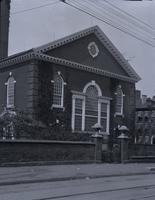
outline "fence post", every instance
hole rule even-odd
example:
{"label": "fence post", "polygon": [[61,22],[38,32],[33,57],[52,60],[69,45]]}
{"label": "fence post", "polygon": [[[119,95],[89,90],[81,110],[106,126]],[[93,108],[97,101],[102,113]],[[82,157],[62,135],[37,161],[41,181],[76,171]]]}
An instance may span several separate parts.
{"label": "fence post", "polygon": [[94,135],[92,135],[93,140],[95,143],[95,154],[94,159],[95,157],[95,162],[97,163],[102,161],[102,146],[103,136],[97,133]]}
{"label": "fence post", "polygon": [[118,138],[120,141],[120,145],[121,159],[121,163],[124,163],[124,161],[128,160],[128,138],[129,140],[128,136],[126,136],[123,132]]}

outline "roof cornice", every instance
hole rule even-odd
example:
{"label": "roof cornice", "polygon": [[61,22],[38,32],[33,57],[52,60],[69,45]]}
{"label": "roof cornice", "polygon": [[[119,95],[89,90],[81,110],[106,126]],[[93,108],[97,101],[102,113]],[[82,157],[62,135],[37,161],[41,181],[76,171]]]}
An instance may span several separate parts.
{"label": "roof cornice", "polygon": [[33,52],[22,54],[24,55],[21,55],[13,57],[13,55],[10,59],[9,56],[7,59],[0,61],[0,69],[14,65],[28,61],[34,58],[35,53],[32,51]]}
{"label": "roof cornice", "polygon": [[35,53],[35,58],[41,60],[53,63],[62,65],[72,68],[81,70],[86,71],[97,74],[112,78],[114,78],[129,82],[136,82],[137,80],[133,78],[117,74],[104,70],[97,68],[98,67],[94,68],[95,67],[85,65],[75,62],[60,58],[54,57],[44,54],[39,53]]}
{"label": "roof cornice", "polygon": [[141,80],[140,76],[139,76],[128,62],[122,55],[120,52],[113,44],[103,32],[98,26],[94,26],[94,27],[89,28],[78,32],[71,35],[58,40],[36,48],[35,49],[36,52],[40,53],[44,53],[48,51],[64,45],[79,39],[92,33],[94,33],[102,43],[109,51],[112,55],[122,67],[127,73],[131,78],[136,79],[137,83],[140,79]]}
{"label": "roof cornice", "polygon": [[112,78],[114,78],[129,82],[134,82],[138,81],[136,79],[121,75],[106,71],[98,68],[93,68],[95,67],[85,65],[75,62],[60,58],[54,57],[45,54],[39,53],[37,53],[33,51],[28,53],[18,56],[10,58],[12,59],[7,59],[2,62],[0,62],[0,69],[4,69],[4,68],[8,67],[21,63],[29,61],[33,59],[37,60],[44,61],[48,62],[65,66],[72,68],[81,70],[86,71],[97,74]]}
{"label": "roof cornice", "polygon": [[65,37],[57,40],[35,48],[35,51],[40,53],[44,53],[48,51],[64,45],[79,39],[86,36],[92,34],[90,33],[94,33],[95,28],[97,28],[97,26],[96,26],[89,28],[75,33],[71,35]]}
{"label": "roof cornice", "polygon": [[[0,61],[0,69],[28,61],[32,59],[36,59],[43,60],[45,61],[63,65],[74,68],[82,70],[91,72],[109,77],[131,82],[137,82],[141,79],[138,75],[127,61],[121,54],[118,50],[107,37],[101,30],[98,26],[94,26],[94,27],[89,28],[71,35],[51,43],[44,45],[40,47],[36,48],[11,56],[4,60]],[[71,42],[79,39],[90,34],[94,33],[99,39],[102,43],[110,52],[113,56],[126,72],[127,72],[128,76],[125,76],[117,74],[97,68],[95,68],[75,62],[67,60],[60,58],[52,57],[45,54],[44,53],[52,49],[54,49],[61,46]]]}

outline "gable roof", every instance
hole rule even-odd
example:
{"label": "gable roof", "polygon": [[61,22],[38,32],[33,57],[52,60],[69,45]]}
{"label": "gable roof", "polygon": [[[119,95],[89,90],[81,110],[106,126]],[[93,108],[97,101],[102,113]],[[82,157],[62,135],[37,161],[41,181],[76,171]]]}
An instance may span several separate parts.
{"label": "gable roof", "polygon": [[47,44],[41,46],[37,48],[35,48],[35,51],[39,53],[44,53],[48,51],[59,47],[74,41],[91,34],[94,33],[96,36],[101,42],[109,51],[116,60],[127,73],[129,76],[130,77],[136,80],[136,82],[140,80],[141,79],[140,77],[131,66],[128,62],[122,55],[119,51],[108,38],[98,26],[93,26],[95,27],[88,28],[84,30],[78,32],[63,38]]}
{"label": "gable roof", "polygon": [[[36,48],[31,49],[9,57],[8,58],[1,61],[0,62],[0,70],[4,67],[8,67],[12,65],[28,61],[34,59],[41,60],[54,63],[59,64],[78,69],[106,76],[113,78],[117,78],[121,80],[132,82],[136,82],[140,80],[139,76],[127,61],[107,37],[101,30],[98,26],[94,26],[94,27],[89,28],[76,33],[58,40],[41,46]],[[93,33],[94,33],[101,42],[109,51],[112,55],[117,61],[123,69],[127,72],[128,76],[125,76],[113,73],[100,69],[92,68],[92,67],[68,60],[47,55],[45,53],[48,51],[59,47],[74,41],[86,36]]]}

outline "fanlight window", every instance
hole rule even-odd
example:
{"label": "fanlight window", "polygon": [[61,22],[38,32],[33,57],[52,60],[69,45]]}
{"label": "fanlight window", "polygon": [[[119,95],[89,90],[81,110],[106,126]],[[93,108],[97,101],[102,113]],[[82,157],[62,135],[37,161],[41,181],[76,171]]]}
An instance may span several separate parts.
{"label": "fanlight window", "polygon": [[64,89],[64,82],[62,77],[60,76],[62,75],[57,74],[54,76],[54,80],[53,83],[54,81],[53,96],[53,107],[63,107],[63,103]]}
{"label": "fanlight window", "polygon": [[7,88],[7,107],[14,107],[14,103],[15,89],[15,85],[16,81],[15,80],[11,75],[8,79],[7,84],[6,82]]}
{"label": "fanlight window", "polygon": [[118,115],[123,115],[123,95],[124,97],[120,84],[117,89],[115,95],[116,93],[116,107],[115,114]]}
{"label": "fanlight window", "polygon": [[95,130],[92,128],[95,124],[99,124],[101,127],[101,131],[109,133],[109,117],[110,101],[102,96],[102,93],[100,88],[94,81],[89,82],[84,88],[82,93],[78,92],[78,93],[74,91],[72,99],[72,130],[75,131],[81,131],[92,132]]}

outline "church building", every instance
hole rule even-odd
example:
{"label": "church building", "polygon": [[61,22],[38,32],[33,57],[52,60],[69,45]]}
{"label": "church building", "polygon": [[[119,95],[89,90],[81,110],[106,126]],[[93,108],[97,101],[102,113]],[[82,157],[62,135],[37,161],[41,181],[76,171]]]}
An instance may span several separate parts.
{"label": "church building", "polygon": [[115,135],[114,130],[120,125],[125,125],[130,129],[131,133],[134,128],[135,112],[135,83],[141,79],[134,70],[121,54],[118,50],[101,30],[98,26],[94,26],[45,45],[22,52],[4,59],[0,63],[0,111],[2,112],[4,108],[11,109],[15,109],[28,112],[34,119],[44,124],[53,123],[57,120],[62,121],[65,129],[74,132],[92,133],[94,131],[92,127],[96,124],[101,125],[101,133],[108,135]]}

